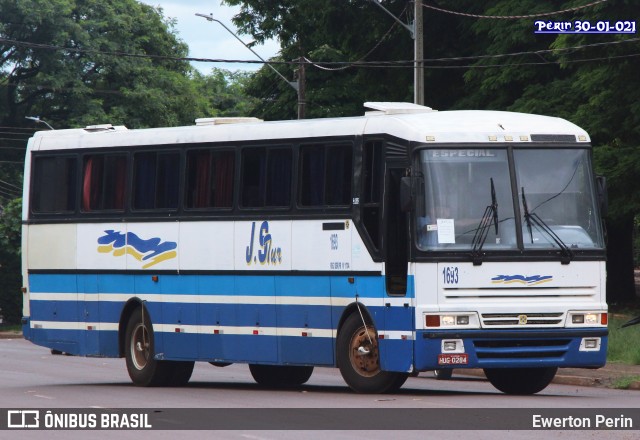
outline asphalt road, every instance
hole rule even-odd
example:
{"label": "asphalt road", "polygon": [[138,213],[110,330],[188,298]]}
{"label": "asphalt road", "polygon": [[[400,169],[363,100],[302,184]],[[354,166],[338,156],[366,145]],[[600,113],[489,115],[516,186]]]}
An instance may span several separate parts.
{"label": "asphalt road", "polygon": [[[131,385],[123,359],[82,358],[50,354],[48,350],[20,339],[0,339],[0,396],[3,408],[218,408],[255,409],[246,411],[247,417],[269,408],[345,408],[345,414],[353,414],[361,425],[369,410],[376,410],[373,416],[379,418],[383,409],[393,410],[450,409],[456,417],[460,415],[455,409],[470,408],[530,408],[566,410],[589,408],[597,410],[627,408],[638,414],[640,403],[639,392],[552,384],[536,396],[510,396],[502,394],[481,378],[456,375],[451,381],[436,381],[428,372],[410,379],[396,395],[359,395],[348,390],[337,369],[317,368],[308,383],[300,389],[278,390],[261,389],[254,383],[246,365],[234,365],[224,368],[214,367],[206,363],[197,363],[190,383],[184,388],[141,388]],[[153,431],[149,432],[115,431],[21,431],[17,437],[12,431],[0,431],[0,438],[40,438],[53,439],[88,438],[165,438],[301,439],[356,438],[426,438],[425,432],[409,431],[303,431],[258,431],[237,429],[232,431]],[[541,438],[548,435],[541,431],[448,431],[438,431],[438,438],[508,439]],[[564,430],[561,437],[568,439],[601,439],[602,431]],[[606,438],[638,439],[640,419],[635,417],[635,431],[607,431]],[[319,411],[318,417],[330,416]]]}

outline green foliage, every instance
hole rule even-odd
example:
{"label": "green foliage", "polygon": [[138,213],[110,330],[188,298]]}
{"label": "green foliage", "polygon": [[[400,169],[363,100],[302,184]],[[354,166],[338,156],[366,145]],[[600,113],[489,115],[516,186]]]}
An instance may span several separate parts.
{"label": "green foliage", "polygon": [[[363,113],[363,101],[403,101],[412,99],[412,83],[413,73],[411,68],[389,69],[371,69],[350,67],[336,69],[322,62],[350,62],[364,60],[389,61],[401,59],[412,59],[413,47],[409,32],[396,24],[382,11],[368,1],[358,0],[348,2],[333,0],[292,0],[281,2],[226,0],[226,4],[242,6],[240,13],[234,18],[234,22],[242,32],[250,34],[258,43],[268,38],[277,37],[281,44],[281,53],[274,61],[296,62],[292,64],[273,66],[284,76],[292,81],[300,75],[298,63],[301,57],[314,61],[305,65],[306,87],[306,117],[349,116]],[[265,65],[248,84],[247,92],[260,100],[253,114],[266,119],[294,119],[297,113],[297,92]],[[393,0],[384,5],[406,21],[408,5],[407,1]]]}
{"label": "green foliage", "polygon": [[607,362],[617,362],[632,365],[640,365],[640,325],[636,325],[623,328],[620,327],[630,319],[636,316],[640,315],[640,309],[635,311],[617,314],[611,313],[609,323],[609,336],[607,358]]}
{"label": "green foliage", "polygon": [[[190,123],[202,108],[203,102],[190,81],[191,66],[186,62],[162,57],[182,57],[187,55],[188,47],[176,37],[171,22],[164,19],[160,11],[132,0],[32,0],[26,1],[0,0],[0,37],[21,42],[0,41],[0,80],[3,103],[6,109],[0,116],[4,125],[22,126],[25,115],[39,115],[57,128],[81,126],[98,123],[124,124],[131,127],[163,126]],[[132,54],[151,54],[161,58],[145,58],[126,56],[114,56],[113,52]]]}
{"label": "green foliage", "polygon": [[21,219],[22,199],[14,199],[4,206],[0,215],[0,245],[3,253],[11,255],[20,255],[21,235]]}
{"label": "green foliage", "polygon": [[198,93],[206,99],[207,105],[205,112],[205,116],[211,117],[222,116],[234,117],[239,116],[247,116],[252,113],[253,109],[258,103],[257,99],[246,95],[245,90],[253,77],[251,73],[239,71],[235,72],[214,68],[209,75],[203,75],[198,72],[194,72],[192,80]]}
{"label": "green foliage", "polygon": [[616,389],[629,389],[630,385],[635,382],[640,382],[640,376],[628,376],[615,380],[612,386],[612,387]]}
{"label": "green foliage", "polygon": [[21,314],[21,303],[22,297],[20,291],[21,281],[20,258],[21,224],[21,199],[15,199],[3,206],[0,215],[0,315],[2,315],[5,323],[16,324],[20,322]]}

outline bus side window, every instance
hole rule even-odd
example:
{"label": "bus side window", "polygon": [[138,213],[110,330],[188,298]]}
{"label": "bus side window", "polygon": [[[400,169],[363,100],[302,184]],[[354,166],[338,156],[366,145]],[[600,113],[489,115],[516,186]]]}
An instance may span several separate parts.
{"label": "bus side window", "polygon": [[88,155],[84,156],[82,186],[82,211],[87,212],[99,210],[113,210],[124,211],[124,206],[126,179],[127,158],[125,154],[112,155],[98,154],[93,155]]}
{"label": "bus side window", "polygon": [[324,205],[325,173],[325,152],[323,146],[317,145],[308,145],[300,147],[300,170],[301,175],[300,192],[300,206],[316,207]]}
{"label": "bus side window", "polygon": [[31,191],[31,210],[35,213],[67,213],[75,211],[76,207],[76,192],[77,184],[76,180],[77,172],[77,159],[74,157],[57,157],[40,157],[34,158],[33,171],[31,175],[33,176]]}
{"label": "bus side window", "polygon": [[318,145],[301,146],[300,161],[300,167],[301,173],[299,202],[301,206],[312,207],[343,206],[349,206],[351,202],[352,156],[352,145],[332,145],[328,146]]}
{"label": "bus side window", "polygon": [[332,206],[347,206],[351,204],[351,180],[353,175],[352,164],[352,145],[340,145],[338,146],[329,146],[327,149],[326,172],[325,205]]}
{"label": "bus side window", "polygon": [[180,156],[178,152],[145,152],[134,154],[133,208],[137,210],[158,209],[176,209],[178,205]]}
{"label": "bus side window", "polygon": [[361,198],[362,220],[365,228],[368,234],[376,248],[380,248],[380,235],[381,229],[380,225],[381,203],[381,184],[383,180],[383,174],[384,164],[382,158],[382,141],[370,141],[365,144],[364,149],[363,172],[363,189]]}
{"label": "bus side window", "polygon": [[260,148],[247,148],[242,151],[241,206],[245,208],[262,207],[290,207],[292,168],[292,150],[288,148]]}
{"label": "bus side window", "polygon": [[218,151],[211,149],[187,151],[187,185],[185,207],[189,209],[206,208],[231,208],[233,203],[234,168],[235,156],[234,151]]}

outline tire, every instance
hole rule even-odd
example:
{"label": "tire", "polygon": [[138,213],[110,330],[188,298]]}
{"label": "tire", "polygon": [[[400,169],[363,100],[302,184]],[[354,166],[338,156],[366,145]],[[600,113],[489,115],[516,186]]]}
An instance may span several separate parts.
{"label": "tire", "polygon": [[553,379],[557,371],[557,367],[549,367],[545,368],[490,368],[484,369],[484,373],[493,386],[500,391],[506,394],[517,395],[529,395],[537,393],[547,387]]}
{"label": "tire", "polygon": [[[359,314],[352,314],[346,320],[337,337],[337,347],[336,360],[343,378],[349,387],[357,393],[388,393],[397,391],[404,383],[408,377],[408,373],[388,372],[380,370],[377,333],[372,325],[367,324],[366,329]],[[368,353],[360,353],[359,348]]]}
{"label": "tire", "polygon": [[452,377],[453,370],[451,369],[438,369],[433,371],[433,373],[436,380],[450,380]]}
{"label": "tire", "polygon": [[210,365],[221,368],[226,367],[232,365],[232,363],[224,362],[209,362]]}
{"label": "tire", "polygon": [[310,366],[284,366],[268,365],[250,364],[249,368],[252,376],[257,383],[262,386],[275,387],[291,387],[300,386],[308,381],[312,374],[314,367]]}
{"label": "tire", "polygon": [[168,384],[173,372],[170,364],[160,361],[154,360],[154,336],[151,321],[145,309],[144,320],[141,306],[134,311],[130,317],[126,328],[125,339],[125,357],[127,370],[132,381],[135,385],[148,387],[161,386]]}
{"label": "tire", "polygon": [[161,361],[166,364],[167,364],[170,370],[171,370],[166,385],[172,387],[182,387],[186,385],[189,381],[191,377],[194,367],[195,362],[191,361]]}

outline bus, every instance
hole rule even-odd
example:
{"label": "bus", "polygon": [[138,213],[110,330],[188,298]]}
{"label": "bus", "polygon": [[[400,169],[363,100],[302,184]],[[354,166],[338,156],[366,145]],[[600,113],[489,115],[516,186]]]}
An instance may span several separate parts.
{"label": "bus", "polygon": [[84,128],[37,132],[29,141],[25,160],[23,218],[23,329],[26,340],[70,355],[124,358],[131,381],[139,386],[180,386],[188,383],[196,360],[218,366],[244,362],[258,385],[297,386],[307,383],[315,367],[337,367],[349,388],[361,393],[396,392],[412,373],[435,370],[445,377],[452,369],[481,368],[493,386],[507,394],[534,394],[546,388],[560,367],[597,368],[605,364],[608,331],[605,286],[605,249],[601,219],[605,198],[604,181],[593,174],[589,134],[570,122],[555,117],[494,111],[439,111],[409,103],[368,102],[365,116],[266,122],[253,118],[203,118],[192,126],[128,130],[125,126],[95,125]]}

